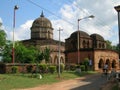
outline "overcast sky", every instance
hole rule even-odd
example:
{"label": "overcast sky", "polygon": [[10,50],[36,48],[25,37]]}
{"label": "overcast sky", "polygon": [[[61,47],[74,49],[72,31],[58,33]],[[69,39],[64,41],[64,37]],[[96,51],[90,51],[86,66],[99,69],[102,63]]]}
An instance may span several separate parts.
{"label": "overcast sky", "polygon": [[0,15],[0,22],[4,23],[2,28],[6,31],[7,35],[7,39],[12,40],[13,22],[13,10],[15,5],[18,5],[20,9],[16,10],[16,17],[15,36],[15,40],[19,40],[30,39],[30,28],[32,24],[33,21],[39,17],[42,11],[43,10],[45,17],[49,19],[52,23],[52,25],[54,29],[54,39],[58,40],[58,31],[59,27],[64,30],[62,31],[61,32],[61,37],[62,41],[66,41],[64,40],[69,37],[71,34],[72,33],[76,31],[78,26],[77,20],[81,18],[87,17],[88,16],[93,15],[96,17],[93,19],[82,19],[79,24],[80,30],[87,32],[89,35],[95,33],[99,34],[104,37],[105,40],[109,40],[113,43],[111,44],[117,44],[118,42],[118,26],[117,13],[114,8],[114,6],[116,6],[120,5],[120,0],[3,0],[1,1],[0,10],[1,14]]}

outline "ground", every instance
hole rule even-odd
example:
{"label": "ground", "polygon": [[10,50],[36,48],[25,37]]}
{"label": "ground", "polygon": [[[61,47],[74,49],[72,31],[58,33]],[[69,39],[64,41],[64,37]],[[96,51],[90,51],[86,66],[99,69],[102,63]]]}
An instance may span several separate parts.
{"label": "ground", "polygon": [[37,87],[26,89],[19,89],[22,90],[101,90],[101,87],[105,86],[108,81],[107,80],[105,77],[101,77],[101,74],[95,74],[93,75],[88,75],[84,77],[77,78],[75,79],[67,80],[60,82],[49,85],[42,85]]}

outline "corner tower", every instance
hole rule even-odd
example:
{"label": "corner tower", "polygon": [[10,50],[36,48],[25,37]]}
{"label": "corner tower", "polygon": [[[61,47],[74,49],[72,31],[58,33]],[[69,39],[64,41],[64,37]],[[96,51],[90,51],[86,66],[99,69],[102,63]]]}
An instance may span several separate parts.
{"label": "corner tower", "polygon": [[53,39],[53,32],[52,23],[50,22],[51,21],[44,17],[43,11],[40,16],[40,17],[35,20],[34,21],[31,28],[31,39]]}

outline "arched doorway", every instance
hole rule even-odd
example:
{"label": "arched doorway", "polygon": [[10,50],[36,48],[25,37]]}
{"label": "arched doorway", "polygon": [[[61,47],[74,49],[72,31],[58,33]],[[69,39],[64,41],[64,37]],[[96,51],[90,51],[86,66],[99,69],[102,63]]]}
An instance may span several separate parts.
{"label": "arched doorway", "polygon": [[49,62],[50,64],[54,63],[52,61],[52,57],[50,56],[49,60],[50,58]]}
{"label": "arched doorway", "polygon": [[98,68],[101,68],[99,69],[103,68],[104,63],[103,60],[104,59],[100,59],[98,64]]}
{"label": "arched doorway", "polygon": [[112,66],[111,64],[112,68],[116,68],[116,61],[114,59],[112,62]]}
{"label": "arched doorway", "polygon": [[64,60],[62,56],[60,59],[60,63],[64,63]]}
{"label": "arched doorway", "polygon": [[54,59],[54,64],[58,64],[58,57],[56,55]]}
{"label": "arched doorway", "polygon": [[107,59],[105,64],[109,65],[108,66],[108,68],[109,70],[111,66],[110,65],[110,61],[111,60]]}

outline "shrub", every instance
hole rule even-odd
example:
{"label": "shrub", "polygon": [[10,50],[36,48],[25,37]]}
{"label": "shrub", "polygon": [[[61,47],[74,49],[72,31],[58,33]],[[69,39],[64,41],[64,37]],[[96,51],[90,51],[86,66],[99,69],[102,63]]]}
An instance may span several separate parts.
{"label": "shrub", "polygon": [[48,69],[47,65],[45,64],[41,64],[40,63],[39,68],[40,73],[47,73]]}
{"label": "shrub", "polygon": [[31,73],[33,69],[33,66],[32,65],[28,65],[26,68],[28,73]]}
{"label": "shrub", "polygon": [[4,63],[0,63],[0,74],[6,73],[5,72],[5,64]]}
{"label": "shrub", "polygon": [[52,73],[53,74],[56,70],[56,66],[49,66],[49,70],[51,74]]}
{"label": "shrub", "polygon": [[85,71],[85,65],[80,65],[81,71]]}
{"label": "shrub", "polygon": [[18,71],[18,67],[16,66],[12,66],[11,71],[13,73],[17,73]]}
{"label": "shrub", "polygon": [[85,71],[88,71],[89,59],[87,58],[84,59]]}
{"label": "shrub", "polygon": [[72,64],[71,66],[70,64],[70,70],[75,71],[76,69],[76,64]]}
{"label": "shrub", "polygon": [[[65,66],[62,62],[60,65],[60,72],[62,73],[64,70]],[[59,68],[58,64],[57,67],[57,73],[59,69]]]}

